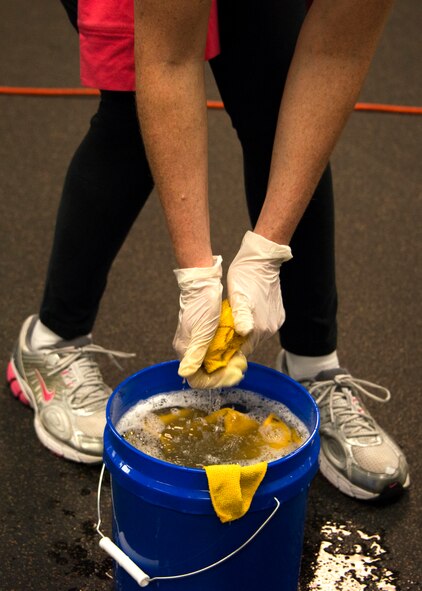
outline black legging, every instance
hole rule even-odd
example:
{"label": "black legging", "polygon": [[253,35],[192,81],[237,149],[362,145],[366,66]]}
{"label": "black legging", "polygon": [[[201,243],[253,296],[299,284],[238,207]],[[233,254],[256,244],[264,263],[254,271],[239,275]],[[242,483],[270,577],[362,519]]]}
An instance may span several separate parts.
{"label": "black legging", "polygon": [[[43,323],[67,340],[91,332],[112,262],[153,188],[153,184],[139,130],[133,93],[102,91],[99,107],[88,132],[72,159],[66,178],[57,218],[56,229],[40,316]],[[305,3],[298,0],[267,0],[265,6],[256,0],[224,0],[219,6],[221,54],[210,62],[220,93],[242,146],[246,195],[252,226],[256,222],[265,196],[278,111],[285,80],[297,37],[305,12]],[[311,356],[328,354],[336,348],[336,320],[337,300],[334,265],[334,215],[331,176],[329,167],[325,172],[291,242],[294,259],[282,267],[282,289],[287,318],[279,333],[282,346],[292,353]]]}

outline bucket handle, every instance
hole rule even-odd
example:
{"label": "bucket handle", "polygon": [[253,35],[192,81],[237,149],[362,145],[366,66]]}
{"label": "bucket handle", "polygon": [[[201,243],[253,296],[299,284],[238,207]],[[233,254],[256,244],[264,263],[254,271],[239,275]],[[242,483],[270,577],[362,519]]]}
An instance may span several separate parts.
{"label": "bucket handle", "polygon": [[110,538],[104,535],[100,529],[101,523],[101,508],[100,503],[102,483],[105,470],[105,464],[103,464],[100,475],[97,493],[97,513],[98,519],[96,529],[101,538],[98,545],[106,552],[136,581],[140,587],[146,587],[152,582],[158,580],[165,580],[178,579],[187,577],[202,573],[221,564],[235,555],[248,545],[263,529],[274,517],[280,506],[280,502],[275,496],[274,498],[276,505],[271,513],[251,536],[236,549],[227,555],[215,562],[200,569],[190,572],[178,575],[149,577],[146,573],[131,560],[129,556],[122,551]]}

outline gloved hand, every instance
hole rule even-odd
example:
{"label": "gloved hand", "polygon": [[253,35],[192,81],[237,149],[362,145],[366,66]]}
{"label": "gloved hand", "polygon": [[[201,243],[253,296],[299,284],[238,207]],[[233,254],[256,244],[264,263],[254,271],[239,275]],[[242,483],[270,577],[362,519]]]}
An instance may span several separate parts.
{"label": "gloved hand", "polygon": [[229,268],[227,281],[228,287],[228,296],[233,314],[235,329],[240,335],[248,337],[241,349],[247,357],[256,348],[258,344],[272,336],[284,322],[285,314],[282,299],[279,277],[280,268],[282,263],[292,258],[291,250],[289,246],[277,244],[249,230],[245,235],[238,253]]}
{"label": "gloved hand", "polygon": [[223,288],[221,283],[222,269],[222,256],[216,256],[212,267],[179,269],[174,271],[180,288],[180,308],[177,328],[173,342],[173,346],[181,360],[178,372],[180,376],[187,378],[189,383],[191,378],[199,369],[205,356],[206,352],[219,324]]}

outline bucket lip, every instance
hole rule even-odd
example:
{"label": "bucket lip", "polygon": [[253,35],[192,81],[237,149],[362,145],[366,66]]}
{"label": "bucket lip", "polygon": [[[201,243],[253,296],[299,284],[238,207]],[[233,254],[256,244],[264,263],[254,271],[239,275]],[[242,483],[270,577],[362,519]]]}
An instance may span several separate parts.
{"label": "bucket lip", "polygon": [[[178,360],[171,360],[149,366],[141,369],[129,376],[115,388],[109,398],[106,408],[106,426],[119,441],[119,443],[131,453],[139,454],[144,459],[152,462],[163,469],[170,468],[181,472],[195,474],[205,474],[205,468],[194,468],[180,465],[165,461],[145,453],[126,441],[117,430],[111,418],[111,407],[114,396],[128,383],[135,379],[140,375],[157,368],[165,366],[170,367],[180,364]],[[297,382],[285,374],[281,374],[285,380],[290,382],[301,389],[306,395],[314,408],[316,417],[316,422],[314,428],[305,442],[298,448],[292,452],[276,460],[268,462],[269,466],[278,466],[292,460],[313,443],[314,438],[320,427],[320,413],[316,402],[303,385]],[[253,367],[259,369],[265,369],[266,372],[279,375],[281,372],[258,363],[252,362],[248,362],[248,367]],[[186,388],[191,388],[188,384]]]}

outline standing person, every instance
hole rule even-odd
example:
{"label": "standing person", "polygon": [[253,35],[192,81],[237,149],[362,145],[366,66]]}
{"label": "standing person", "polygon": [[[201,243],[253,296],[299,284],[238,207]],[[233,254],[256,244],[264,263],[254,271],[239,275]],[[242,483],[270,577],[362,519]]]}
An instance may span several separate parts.
{"label": "standing person", "polygon": [[[95,360],[80,338],[91,333],[110,266],[153,186],[136,116],[133,68],[131,57],[132,27],[125,4],[121,2],[102,15],[101,25],[111,33],[110,22],[114,23],[121,37],[100,35],[98,22],[101,3],[95,0],[79,0],[79,14],[83,83],[103,89],[98,111],[91,122],[91,127],[71,162],[65,182],[40,316],[25,322],[9,368],[9,378],[15,391],[24,391],[32,402],[37,400],[37,411],[40,417],[49,403],[40,399],[40,388],[34,368],[38,371],[48,388],[54,389],[53,379],[63,384],[60,392],[63,408],[73,393],[63,380],[63,372],[74,367],[81,378],[77,385],[88,401],[98,402],[95,432],[83,434],[97,446],[87,454],[70,439],[55,434],[65,456],[80,461],[100,461],[104,407],[110,391],[103,381]],[[339,487],[347,494],[377,496],[391,483],[399,483],[394,490],[406,484],[407,470],[402,453],[366,411],[362,411],[354,396],[358,383],[347,374],[348,390],[340,387],[339,364],[336,352],[336,322],[337,300],[334,266],[334,220],[331,175],[329,165],[322,174],[313,196],[290,242],[295,259],[282,267],[283,295],[287,318],[280,330],[283,370],[299,380],[306,379],[320,403],[323,419],[322,440],[328,441],[333,430],[340,442],[341,453],[346,453],[353,471],[346,475],[349,490],[343,484]],[[246,194],[252,223],[255,228],[266,193],[280,100],[298,36],[305,16],[305,2],[290,0],[283,2],[268,1],[265,5],[249,0],[224,0],[219,7],[219,19],[221,52],[210,63],[224,102],[243,148]],[[271,334],[276,329],[283,312],[278,295],[278,263],[268,258],[279,318],[268,316]],[[268,241],[254,232],[247,237],[256,251],[256,240],[264,252],[268,247]],[[221,262],[215,261],[213,284],[220,293]],[[350,426],[362,452],[357,458],[345,424]],[[364,466],[377,451],[379,463],[375,474]],[[215,27],[210,19],[209,47],[216,49]],[[331,422],[327,412],[330,402],[339,411]],[[176,273],[182,285],[191,272]],[[357,469],[364,473],[364,482],[356,480]],[[66,4],[76,13],[76,2],[66,0]],[[58,365],[56,374],[49,374],[54,368],[49,359]],[[218,295],[213,322],[219,313]],[[180,333],[174,341],[180,352]],[[393,474],[385,471],[390,465],[396,466]],[[283,246],[283,256],[288,256],[288,247]],[[69,347],[76,358],[67,356]],[[279,248],[269,245],[274,254]],[[327,475],[337,487],[336,479]],[[98,49],[101,38],[103,53]],[[46,430],[53,428],[46,422]]]}
{"label": "standing person", "polygon": [[[237,332],[248,339],[243,348],[247,355],[280,328],[285,320],[279,280],[280,266],[291,258],[289,245],[308,206],[331,153],[356,102],[392,2],[376,0],[314,0],[301,27],[288,72],[272,71],[272,76],[283,79],[284,88],[273,112],[274,140],[270,151],[267,143],[266,186],[256,206],[253,232],[247,232],[237,254],[228,271],[228,295]],[[181,291],[179,321],[174,343],[181,360],[179,374],[191,381],[195,377],[218,324],[221,299],[221,257],[214,257],[210,236],[207,187],[207,128],[205,106],[204,68],[201,62],[210,3],[187,0],[135,0],[135,45],[138,111],[148,158],[164,210],[179,269],[176,273]],[[321,408],[321,470],[344,493],[363,498],[374,498],[409,485],[406,459],[397,446],[375,422],[358,399],[357,393],[367,394],[368,383],[355,379],[340,366],[334,344],[319,352],[311,329],[308,342],[299,331],[285,346],[282,368],[305,383]],[[248,40],[253,52],[244,84],[262,82],[258,91],[266,95],[268,79],[253,68],[254,62],[265,69],[273,49],[271,42],[280,38],[270,34],[278,20],[267,22],[268,29],[262,29],[260,16],[268,14],[268,4],[226,2],[237,7],[236,17],[242,22],[242,12],[255,17]],[[329,263],[318,253],[309,251],[319,244],[309,227],[301,239],[307,243],[307,262],[300,258],[303,285],[307,285],[312,298],[322,299],[311,287],[315,272]],[[307,310],[286,299],[287,318],[294,318],[307,316]],[[298,283],[282,276],[282,285],[299,297]],[[270,39],[266,54],[257,53],[261,39],[266,33]],[[247,108],[251,95],[246,91],[241,102]],[[323,294],[323,299],[332,300],[333,286]],[[221,89],[223,99],[230,115],[230,105]],[[262,101],[252,106],[257,110],[259,119]],[[390,394],[386,389],[376,386],[387,398]],[[313,318],[317,331],[320,317]],[[231,53],[237,52],[234,39]],[[225,49],[222,42],[222,61]]]}

